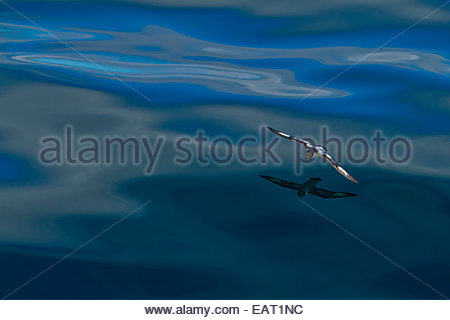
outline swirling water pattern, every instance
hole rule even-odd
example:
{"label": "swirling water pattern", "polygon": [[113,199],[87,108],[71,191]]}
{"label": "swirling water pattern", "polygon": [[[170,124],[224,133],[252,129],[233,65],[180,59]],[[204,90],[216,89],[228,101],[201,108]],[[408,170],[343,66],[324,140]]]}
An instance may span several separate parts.
{"label": "swirling water pattern", "polygon": [[[450,64],[450,13],[446,7],[379,50],[375,50],[436,7],[436,3],[395,1],[389,7],[334,1],[322,9],[310,4],[244,1],[209,4],[200,0],[187,3],[150,1],[143,3],[58,3],[10,2],[32,22],[0,4],[0,104],[3,112],[0,121],[0,233],[2,261],[0,294],[8,293],[146,201],[152,198],[152,203],[9,298],[144,299],[156,298],[373,299],[438,299],[442,297],[302,205],[294,193],[275,187],[257,177],[264,173],[300,183],[312,177],[322,177],[322,187],[356,193],[359,197],[330,200],[308,197],[305,201],[441,292],[450,296],[449,206]],[[175,137],[203,130],[210,136],[224,135],[234,139],[257,132],[259,126],[267,124],[300,135],[316,135],[322,124],[328,126],[333,134],[346,138],[357,136],[371,137],[378,128],[389,137],[407,136],[414,144],[414,157],[407,165],[345,164],[360,182],[354,186],[325,165],[306,166],[300,177],[292,173],[292,149],[279,147],[284,160],[281,165],[247,167],[234,162],[227,166],[175,166],[170,150],[165,150],[152,176],[143,176],[143,168],[134,166],[75,166],[45,167],[38,164],[39,137],[48,134],[61,135],[66,123],[72,124],[79,135],[135,135]],[[356,62],[360,62],[333,81],[326,83]]]}

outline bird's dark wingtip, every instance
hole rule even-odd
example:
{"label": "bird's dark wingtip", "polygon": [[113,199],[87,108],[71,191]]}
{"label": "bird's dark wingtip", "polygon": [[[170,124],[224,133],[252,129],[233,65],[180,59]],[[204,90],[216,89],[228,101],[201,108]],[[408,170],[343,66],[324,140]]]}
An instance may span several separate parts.
{"label": "bird's dark wingtip", "polygon": [[275,133],[278,133],[279,131],[275,129],[268,126],[267,128],[271,131]]}
{"label": "bird's dark wingtip", "polygon": [[357,184],[359,184],[359,182],[350,175],[348,175],[347,178],[351,181]]}

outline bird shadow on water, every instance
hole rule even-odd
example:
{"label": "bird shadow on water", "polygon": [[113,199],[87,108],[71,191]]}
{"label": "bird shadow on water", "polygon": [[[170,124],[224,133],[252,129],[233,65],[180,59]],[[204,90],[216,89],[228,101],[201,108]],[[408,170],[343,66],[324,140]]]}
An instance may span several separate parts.
{"label": "bird shadow on water", "polygon": [[296,183],[287,181],[269,176],[261,175],[259,176],[273,183],[283,187],[292,189],[297,190],[297,195],[300,197],[310,194],[316,195],[316,196],[327,199],[336,198],[350,197],[357,196],[356,194],[348,192],[338,192],[317,188],[316,185],[319,182],[323,180],[319,178],[311,178],[307,181],[301,184]]}

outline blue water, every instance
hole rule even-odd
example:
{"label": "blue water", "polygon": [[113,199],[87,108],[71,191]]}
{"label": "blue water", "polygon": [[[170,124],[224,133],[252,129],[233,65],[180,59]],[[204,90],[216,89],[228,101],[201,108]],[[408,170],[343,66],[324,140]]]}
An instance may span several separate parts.
{"label": "blue water", "polygon": [[[441,299],[450,294],[450,4],[406,31],[406,29],[445,2],[423,0],[374,4],[331,1],[316,3],[241,0],[237,2],[193,0],[189,1],[97,2],[8,2],[17,12],[0,3],[0,256],[0,295],[15,299]],[[344,162],[344,166],[360,183],[355,185],[318,159],[295,174],[292,144],[281,140],[277,149],[283,163],[244,165],[235,160],[226,165],[176,165],[170,141],[202,131],[209,137],[227,136],[235,142],[243,136],[257,136],[261,126],[267,125],[303,137],[318,136],[322,126],[345,140],[358,136],[370,138],[379,129],[388,138],[407,137],[413,146],[412,158],[406,165],[378,164],[374,161],[359,165]],[[48,135],[62,136],[65,124],[72,124],[78,136],[165,136],[169,141],[151,175],[144,175],[145,165],[45,166],[38,162],[39,138]],[[320,188],[356,193],[356,198],[324,199],[310,195],[298,199],[294,190],[284,189],[258,177],[262,174],[302,184],[312,177],[321,177]],[[153,201],[78,250],[74,251],[147,201]],[[301,200],[379,252],[368,247],[304,204]],[[38,275],[56,262],[50,270]]]}

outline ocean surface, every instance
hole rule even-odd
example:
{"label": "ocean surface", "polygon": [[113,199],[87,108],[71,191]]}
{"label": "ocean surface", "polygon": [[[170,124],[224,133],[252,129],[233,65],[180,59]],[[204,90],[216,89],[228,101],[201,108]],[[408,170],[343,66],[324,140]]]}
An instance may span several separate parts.
{"label": "ocean surface", "polygon": [[[8,299],[443,299],[450,295],[450,4],[443,1],[399,0],[370,3],[362,0],[316,1],[138,1],[0,2],[0,295]],[[200,130],[207,138],[227,137],[236,152],[240,138],[255,137],[256,143],[249,143],[247,152],[257,155],[261,146],[259,135],[266,125],[300,137],[319,137],[323,129],[344,142],[359,136],[369,141],[369,160],[356,165],[344,157],[340,162],[360,184],[352,183],[319,158],[296,171],[294,143],[280,138],[274,149],[281,160],[245,164],[235,158],[226,164],[192,162],[181,165],[173,160],[180,153],[173,146],[179,137],[195,137]],[[39,159],[42,136],[62,137],[69,124],[77,137],[148,137],[154,146],[158,137],[167,139],[150,174],[145,174],[147,163],[73,164],[43,165]],[[299,184],[319,177],[318,188],[357,194],[347,198],[326,199],[310,194],[300,198],[295,191],[269,182],[259,175],[270,176]],[[389,142],[397,136],[411,143],[411,157],[407,163],[377,162],[372,138],[378,130],[387,138],[380,151],[384,159],[389,158]],[[329,143],[330,154],[337,156],[338,144]],[[205,146],[206,158],[211,160],[209,141]],[[266,131],[269,140],[276,136]]]}

